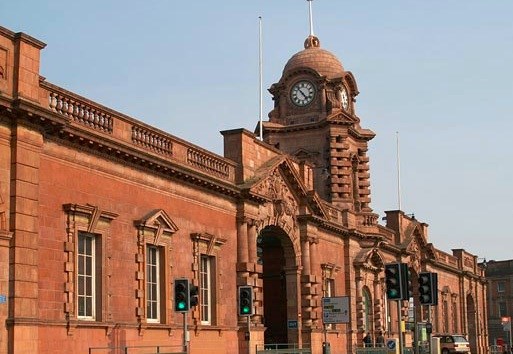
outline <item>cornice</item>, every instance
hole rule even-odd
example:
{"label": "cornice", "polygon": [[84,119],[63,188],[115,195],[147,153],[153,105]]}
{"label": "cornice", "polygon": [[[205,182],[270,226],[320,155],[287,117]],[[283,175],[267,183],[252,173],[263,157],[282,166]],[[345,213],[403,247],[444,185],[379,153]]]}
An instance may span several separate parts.
{"label": "cornice", "polygon": [[10,102],[10,106],[5,107],[11,114],[11,119],[21,120],[41,129],[45,139],[54,140],[90,153],[118,162],[127,163],[134,167],[144,169],[168,178],[176,178],[201,187],[232,197],[240,196],[240,189],[232,183],[223,181],[210,174],[190,168],[176,161],[159,156],[136,146],[130,146],[109,134],[104,132],[92,131],[87,128],[73,122],[68,118],[44,109],[36,103],[23,99],[17,99]]}

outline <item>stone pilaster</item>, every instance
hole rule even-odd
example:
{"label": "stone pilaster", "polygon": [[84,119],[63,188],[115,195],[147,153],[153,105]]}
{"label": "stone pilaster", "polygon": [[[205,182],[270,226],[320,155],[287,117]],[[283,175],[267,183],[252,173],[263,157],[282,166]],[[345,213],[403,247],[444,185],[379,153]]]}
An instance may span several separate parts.
{"label": "stone pilaster", "polygon": [[37,326],[27,326],[38,320],[38,281],[39,257],[38,253],[39,241],[39,193],[39,178],[40,158],[43,142],[43,138],[41,134],[19,123],[13,128],[12,137],[13,154],[11,165],[11,190],[10,229],[14,231],[14,236],[12,244],[14,248],[10,263],[10,270],[11,276],[10,283],[11,293],[17,296],[10,301],[8,325],[10,341],[13,347],[12,353],[37,353],[39,340]]}

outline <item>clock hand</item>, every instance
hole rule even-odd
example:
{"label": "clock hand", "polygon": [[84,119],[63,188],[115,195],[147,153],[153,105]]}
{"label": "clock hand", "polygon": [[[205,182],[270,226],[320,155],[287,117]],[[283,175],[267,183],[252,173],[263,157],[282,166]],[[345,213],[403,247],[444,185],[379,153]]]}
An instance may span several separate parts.
{"label": "clock hand", "polygon": [[300,90],[302,89],[298,89],[297,93],[298,92],[299,94],[300,92],[303,97],[303,99],[306,99],[306,95]]}

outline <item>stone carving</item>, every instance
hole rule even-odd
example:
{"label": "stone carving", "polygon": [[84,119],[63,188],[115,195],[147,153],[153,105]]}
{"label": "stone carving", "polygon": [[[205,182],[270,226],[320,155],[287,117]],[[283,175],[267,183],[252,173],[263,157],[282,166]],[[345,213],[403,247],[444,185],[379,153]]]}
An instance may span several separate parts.
{"label": "stone carving", "polygon": [[264,227],[267,225],[273,224],[282,227],[288,233],[292,231],[294,234],[297,229],[296,220],[296,215],[298,211],[298,205],[292,193],[281,176],[278,169],[275,169],[268,177],[268,178],[255,188],[254,191],[269,198],[271,202],[267,203],[260,207],[260,219],[267,219],[268,222],[258,223],[258,226]]}
{"label": "stone carving", "polygon": [[417,237],[420,237],[420,235],[416,235],[408,247],[408,252],[410,252],[409,263],[410,267],[416,272],[420,272],[421,268],[421,253],[418,242]]}

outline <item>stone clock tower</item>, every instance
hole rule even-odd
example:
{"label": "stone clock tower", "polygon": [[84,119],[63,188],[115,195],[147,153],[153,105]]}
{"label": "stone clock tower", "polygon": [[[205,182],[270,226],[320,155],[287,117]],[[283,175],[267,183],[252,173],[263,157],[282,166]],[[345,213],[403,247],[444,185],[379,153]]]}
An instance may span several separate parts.
{"label": "stone clock tower", "polygon": [[318,37],[311,35],[304,42],[305,49],[293,55],[285,66],[280,80],[269,89],[274,101],[274,108],[269,114],[269,121],[263,123],[263,137],[266,142],[312,166],[314,171],[315,190],[324,199],[339,207],[356,212],[370,212],[370,185],[369,162],[367,153],[368,143],[375,135],[371,130],[361,128],[359,119],[355,112],[355,98],[358,94],[355,78],[349,71],[345,71],[340,61],[331,52],[321,49]]}

